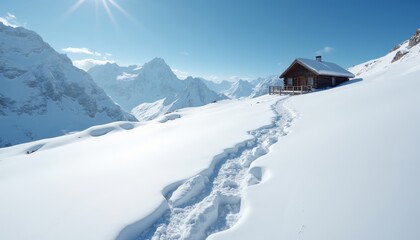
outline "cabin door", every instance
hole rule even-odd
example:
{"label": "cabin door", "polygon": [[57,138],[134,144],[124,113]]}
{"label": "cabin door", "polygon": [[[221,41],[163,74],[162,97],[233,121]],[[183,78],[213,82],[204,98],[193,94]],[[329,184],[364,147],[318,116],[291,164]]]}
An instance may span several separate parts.
{"label": "cabin door", "polygon": [[297,80],[297,86],[306,86],[306,78],[304,77],[298,77]]}

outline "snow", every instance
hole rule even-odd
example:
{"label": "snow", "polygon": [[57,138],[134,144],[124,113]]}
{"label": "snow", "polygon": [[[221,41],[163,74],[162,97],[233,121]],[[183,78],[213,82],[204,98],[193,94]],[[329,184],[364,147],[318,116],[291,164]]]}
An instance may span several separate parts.
{"label": "snow", "polygon": [[341,77],[354,78],[354,75],[350,72],[341,67],[334,63],[314,60],[312,59],[299,58],[295,60],[295,61],[312,70],[318,74],[319,75],[329,75]]}
{"label": "snow", "polygon": [[[0,208],[1,239],[113,239],[127,226],[159,212],[159,206],[165,211],[166,193],[175,187],[174,183],[180,183],[204,171],[211,175],[208,167],[230,152],[234,152],[237,144],[254,138],[246,132],[271,123],[274,113],[270,108],[279,98],[267,96],[261,98],[238,101],[223,101],[197,108],[193,108],[177,111],[180,117],[163,123],[156,121],[141,123],[117,122],[91,128],[84,131],[56,138],[41,140],[0,150],[0,205],[8,208]],[[226,121],[226,117],[236,119],[233,121]],[[143,225],[147,226],[147,221],[142,221]],[[27,155],[28,150],[35,151]]]}
{"label": "snow", "polygon": [[[275,116],[270,124],[249,132],[254,137],[238,144],[235,148],[218,156],[208,169],[193,177],[188,179],[173,190],[174,186],[167,188],[164,194],[168,200],[161,205],[154,214],[124,229],[117,239],[203,239],[209,235],[229,228],[235,224],[240,216],[241,197],[244,190],[248,185],[257,184],[261,176],[261,171],[257,168],[249,169],[251,163],[259,157],[268,153],[270,146],[276,142],[280,136],[286,135],[294,114],[289,110],[282,107],[283,101],[279,100],[272,106]],[[145,222],[150,223],[145,226]]]}
{"label": "snow", "polygon": [[416,88],[420,71],[419,44],[409,50],[408,54],[398,61],[391,63],[393,57],[398,50],[378,59],[356,66],[350,70],[361,78],[339,87],[306,95],[293,97],[285,104],[299,113],[299,117],[291,129],[292,133],[285,137],[277,144],[273,145],[271,153],[254,162],[251,166],[263,169],[262,181],[258,186],[247,188],[242,207],[242,217],[234,227],[226,231],[212,235],[207,239],[272,239],[275,235],[275,239],[419,239],[418,220],[420,213],[420,189],[415,186],[420,180],[418,173],[420,151],[418,147],[420,140],[420,129],[417,125],[420,121],[419,95]]}
{"label": "snow", "polygon": [[176,207],[180,206],[186,203],[195,196],[205,189],[206,185],[205,185],[209,180],[208,178],[202,175],[197,175],[187,180],[172,193],[170,198],[168,202],[171,206]]}
{"label": "snow", "polygon": [[131,114],[133,114],[140,121],[146,121],[154,119],[162,115],[163,114],[169,113],[169,109],[172,105],[165,105],[165,98],[164,98],[152,103],[144,103],[140,104],[131,110]]}
{"label": "snow", "polygon": [[138,75],[139,74],[132,74],[124,72],[122,74],[116,77],[117,80],[122,81],[131,81],[135,79]]}

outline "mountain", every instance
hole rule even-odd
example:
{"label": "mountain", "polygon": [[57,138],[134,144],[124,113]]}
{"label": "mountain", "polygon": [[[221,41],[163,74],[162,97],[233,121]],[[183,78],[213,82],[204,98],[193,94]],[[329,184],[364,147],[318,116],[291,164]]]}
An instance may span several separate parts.
{"label": "mountain", "polygon": [[269,86],[283,86],[283,84],[284,84],[282,79],[280,79],[278,75],[273,75],[263,78],[258,78],[251,83],[255,85],[251,94],[250,93],[250,97],[254,98],[260,96],[267,94],[268,94]]}
{"label": "mountain", "polygon": [[253,98],[268,94],[269,86],[283,86],[283,80],[279,79],[278,75],[270,75],[270,76],[258,78],[251,81],[250,82],[242,80],[233,83],[225,80],[217,83],[210,80],[200,79],[205,83],[207,87],[214,91],[219,93],[223,93],[231,98],[236,98],[249,97]]}
{"label": "mountain", "polygon": [[228,99],[225,95],[221,94],[217,94],[217,93],[211,90],[204,84],[202,80],[198,78],[188,77],[185,81],[187,82],[186,86],[182,92],[177,96],[177,100],[172,104],[171,110],[173,110],[188,107],[195,107],[200,106],[217,101],[221,100]]}
{"label": "mountain", "polygon": [[121,67],[116,64],[97,65],[88,71],[99,86],[101,86],[112,99],[126,110],[131,112],[141,121],[151,120],[167,112],[187,107],[194,107],[201,106],[216,101],[226,99],[227,97],[210,90],[202,81],[202,79],[189,77],[184,80],[179,80],[162,58],[156,58],[140,66]]}
{"label": "mountain", "polygon": [[200,78],[195,78],[189,77],[184,80],[186,84],[185,88],[177,94],[174,101],[170,102],[165,98],[152,103],[143,103],[134,108],[131,112],[134,115],[141,121],[151,120],[163,114],[174,111],[180,109],[190,107],[196,107],[201,106],[221,100],[228,99],[225,95],[216,93],[212,91],[204,84]]}
{"label": "mountain", "polygon": [[99,86],[103,88],[110,97],[123,108],[127,111],[131,111],[135,107],[142,103],[150,103],[166,97],[166,101],[172,102],[175,98],[176,94],[185,87],[185,82],[178,79],[163,59],[155,58],[141,67],[137,66],[121,67],[114,63],[112,64],[98,65],[89,70],[88,72]]}
{"label": "mountain", "polygon": [[216,82],[208,80],[201,78],[200,78],[207,87],[211,90],[217,93],[221,93],[227,90],[231,87],[232,83],[233,82],[231,82],[224,80],[220,82]]}
{"label": "mountain", "polygon": [[229,89],[224,92],[225,95],[231,98],[237,98],[246,97],[250,96],[253,91],[253,87],[254,87],[250,82],[243,80],[239,80],[235,82],[234,82]]}
{"label": "mountain", "polygon": [[125,112],[108,97],[102,89],[98,87],[87,73],[73,66],[71,60],[64,55],[58,53],[46,43],[42,39],[38,34],[20,27],[16,28],[9,27],[0,23],[0,117],[1,121],[0,130],[0,147],[12,145],[44,138],[56,136],[75,131],[82,130],[93,125],[125,120],[136,121],[133,116]]}

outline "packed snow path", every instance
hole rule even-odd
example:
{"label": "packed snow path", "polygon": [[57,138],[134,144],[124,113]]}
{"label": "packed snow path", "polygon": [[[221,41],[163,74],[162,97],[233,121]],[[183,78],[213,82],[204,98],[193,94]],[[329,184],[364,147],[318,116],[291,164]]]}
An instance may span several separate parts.
{"label": "packed snow path", "polygon": [[194,239],[204,239],[211,234],[228,229],[236,223],[240,215],[241,196],[247,186],[257,184],[261,181],[262,169],[255,167],[250,169],[251,163],[261,156],[267,154],[271,145],[278,141],[279,137],[286,135],[295,115],[292,111],[283,106],[284,98],[273,104],[272,109],[275,113],[271,124],[249,132],[252,138],[237,145],[234,149],[225,150],[223,154],[216,156],[210,168],[191,178],[184,181],[180,184],[174,184],[163,190],[166,200],[153,214],[123,229],[116,239],[157,240]]}

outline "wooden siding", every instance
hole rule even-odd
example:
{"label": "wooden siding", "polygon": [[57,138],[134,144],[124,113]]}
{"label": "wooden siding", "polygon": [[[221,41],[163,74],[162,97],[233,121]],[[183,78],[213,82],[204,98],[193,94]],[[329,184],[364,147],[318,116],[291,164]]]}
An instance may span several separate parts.
{"label": "wooden siding", "polygon": [[[309,70],[300,64],[296,62],[289,70],[284,76],[284,86],[307,86],[307,81],[309,77],[313,77],[315,80],[316,75],[315,73]],[[293,79],[293,81],[292,85],[288,84],[287,81],[288,77]]]}
{"label": "wooden siding", "polygon": [[[335,86],[345,82],[349,80],[348,78],[341,77],[323,76],[321,75],[316,77],[314,85],[314,88],[323,88]],[[335,80],[332,79],[334,78]]]}
{"label": "wooden siding", "polygon": [[309,70],[300,64],[299,63],[295,63],[284,76],[284,78],[296,78],[301,76],[310,77],[315,77],[316,75],[315,73]]}

